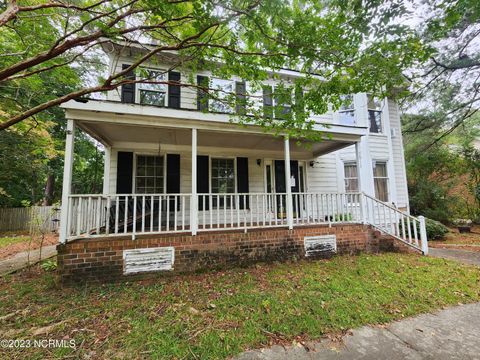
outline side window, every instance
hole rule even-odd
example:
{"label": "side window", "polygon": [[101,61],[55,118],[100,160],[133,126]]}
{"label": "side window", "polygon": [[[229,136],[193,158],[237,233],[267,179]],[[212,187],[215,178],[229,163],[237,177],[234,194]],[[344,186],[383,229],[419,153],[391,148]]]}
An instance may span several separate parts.
{"label": "side window", "polygon": [[137,155],[136,167],[135,186],[136,193],[143,194],[159,194],[164,193],[164,156],[153,156]]}
{"label": "side window", "polygon": [[367,94],[368,108],[369,127],[371,133],[383,133],[382,114],[382,105],[381,100],[377,98]]}
{"label": "side window", "polygon": [[341,105],[339,111],[338,110],[339,116],[339,120],[340,124],[345,125],[355,125],[355,117],[354,104],[353,95],[342,95],[341,98]]}
{"label": "side window", "polygon": [[232,113],[233,109],[231,105],[231,100],[229,100],[235,92],[235,82],[230,80],[218,79],[213,78],[211,81],[212,96],[209,105],[209,111],[213,112],[224,113]]}
{"label": "side window", "polygon": [[375,197],[381,201],[388,202],[388,181],[387,166],[386,162],[374,161],[373,166],[374,183],[375,193]]}
{"label": "side window", "polygon": [[358,192],[359,190],[358,183],[358,179],[357,166],[355,162],[345,162],[344,165],[344,172],[345,176],[344,180],[345,184],[345,190],[347,193],[352,192]]}

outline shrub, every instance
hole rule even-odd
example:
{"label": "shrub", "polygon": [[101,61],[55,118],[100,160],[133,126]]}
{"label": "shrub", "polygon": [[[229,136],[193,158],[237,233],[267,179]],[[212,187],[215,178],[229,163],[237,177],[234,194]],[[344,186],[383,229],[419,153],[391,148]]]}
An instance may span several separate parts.
{"label": "shrub", "polygon": [[[441,223],[437,221],[431,219],[425,218],[425,224],[427,236],[427,241],[434,240],[438,240],[443,239],[448,232],[449,231],[447,227]],[[420,239],[420,232],[419,223],[417,223],[417,234]],[[411,233],[414,233],[413,223],[414,222],[410,223],[411,229]],[[402,224],[400,221],[400,231],[402,231]]]}
{"label": "shrub", "polygon": [[449,231],[447,227],[441,223],[437,221],[430,219],[426,218],[425,224],[426,226],[427,239],[430,240],[436,240],[444,238],[444,237],[448,232]]}

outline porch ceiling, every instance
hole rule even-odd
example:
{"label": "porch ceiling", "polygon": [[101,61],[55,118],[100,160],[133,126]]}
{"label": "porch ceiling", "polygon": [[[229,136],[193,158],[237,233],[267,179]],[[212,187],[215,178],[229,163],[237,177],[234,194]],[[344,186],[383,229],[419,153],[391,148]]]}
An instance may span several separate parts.
{"label": "porch ceiling", "polygon": [[[183,128],[147,127],[136,125],[132,125],[98,122],[78,121],[77,124],[86,132],[103,143],[113,146],[127,143],[177,145],[189,146],[191,143],[191,130]],[[198,130],[198,147],[234,148],[255,150],[276,151],[283,151],[283,140],[267,134],[259,134],[236,132],[226,132],[210,130]],[[330,140],[326,139],[320,142],[311,143],[309,147],[298,145],[296,141],[292,140],[290,147],[291,152],[300,153],[307,157],[314,157],[328,153],[355,143],[351,141]]]}

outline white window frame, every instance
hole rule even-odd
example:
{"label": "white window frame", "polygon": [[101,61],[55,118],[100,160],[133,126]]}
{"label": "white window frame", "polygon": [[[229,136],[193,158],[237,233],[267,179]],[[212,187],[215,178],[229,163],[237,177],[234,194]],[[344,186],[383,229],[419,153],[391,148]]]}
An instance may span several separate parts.
{"label": "white window frame", "polygon": [[[163,157],[163,192],[159,194],[166,194],[167,167],[167,162],[166,160],[167,154],[150,153],[138,152],[134,152],[133,167],[132,192],[133,194],[138,195],[150,195],[152,194],[142,193],[138,193],[137,190],[136,186],[137,178],[137,160],[138,156],[152,156]],[[154,193],[157,194],[159,193]]]}
{"label": "white window frame", "polygon": [[[369,100],[371,96],[370,94],[366,94],[367,106],[368,126],[368,130],[370,135],[384,135],[385,133],[385,120],[383,112],[384,105],[383,101],[378,99],[375,97],[373,97],[372,102],[373,102],[377,101],[379,104],[378,108],[373,108],[368,105],[370,105],[370,101]],[[372,111],[380,114],[380,131],[378,132],[372,132],[370,131],[371,125],[370,115],[370,111]]]}
{"label": "white window frame", "polygon": [[[237,184],[237,162],[236,157],[232,156],[215,156],[209,155],[209,192],[212,196],[212,198],[210,206],[210,210],[216,210],[223,209],[223,207],[219,207],[218,203],[216,207],[213,206],[213,196],[217,194],[221,195],[228,194],[236,194],[238,189]],[[213,160],[215,159],[224,159],[233,160],[234,168],[234,192],[232,193],[213,193],[212,188],[212,180]],[[233,201],[234,209],[235,207],[235,199],[234,197]],[[229,208],[231,207],[227,207],[227,209]]]}
{"label": "white window frame", "polygon": [[[375,181],[377,179],[386,179],[386,187],[387,187],[386,191],[387,195],[387,199],[386,200],[382,200],[377,198],[377,194],[375,193],[375,196],[378,200],[383,201],[387,203],[389,202],[391,198],[390,189],[390,181],[389,177],[390,175],[388,169],[389,160],[383,159],[379,159],[377,160],[373,160],[372,163],[373,186],[375,192]],[[375,176],[375,168],[377,164],[377,163],[381,163],[385,165],[385,169],[386,175],[385,177],[377,176]]]}
{"label": "white window frame", "polygon": [[[360,191],[359,186],[359,178],[358,167],[356,161],[352,160],[346,160],[344,161],[343,162],[343,169],[344,185],[344,189],[345,193],[357,193]],[[347,179],[349,180],[354,179],[358,180],[357,181],[357,190],[355,191],[347,191],[346,182]],[[347,178],[346,174],[345,169],[346,166],[352,166],[352,165],[356,167],[357,176],[355,177],[349,177]]]}
{"label": "white window frame", "polygon": [[[136,85],[136,97],[138,100],[138,104],[146,106],[168,107],[168,84],[151,84],[139,82]],[[141,94],[142,90],[144,91],[148,91],[161,93],[165,93],[165,100],[163,105],[149,104],[143,104],[141,101]],[[168,74],[166,70],[162,69],[146,67],[142,67],[141,70],[144,71],[150,71],[159,73],[163,76],[163,81],[168,81]],[[164,86],[165,90],[164,91],[158,90],[154,90],[146,88],[142,88],[142,84],[144,86]]]}

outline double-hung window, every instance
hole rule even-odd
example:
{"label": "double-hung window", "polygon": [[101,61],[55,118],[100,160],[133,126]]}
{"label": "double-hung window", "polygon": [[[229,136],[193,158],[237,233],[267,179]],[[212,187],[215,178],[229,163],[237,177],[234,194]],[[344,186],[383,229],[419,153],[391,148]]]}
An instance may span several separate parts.
{"label": "double-hung window", "polygon": [[212,97],[209,102],[209,111],[213,112],[224,113],[233,113],[233,108],[232,103],[236,96],[235,91],[235,82],[230,80],[218,79],[213,78],[211,81]]}
{"label": "double-hung window", "polygon": [[339,121],[341,125],[351,125],[349,126],[355,125],[355,117],[354,104],[353,95],[342,95],[341,98],[341,103],[339,111],[338,110],[339,116]]}
{"label": "double-hung window", "polygon": [[136,166],[135,187],[136,193],[143,194],[159,194],[164,193],[164,156],[144,155],[137,155],[136,160]]}
{"label": "double-hung window", "polygon": [[276,87],[275,90],[275,94],[274,98],[275,104],[274,103],[275,109],[275,119],[284,119],[291,113],[292,109],[292,88],[284,88]]}
{"label": "double-hung window", "polygon": [[148,69],[141,72],[145,72],[145,81],[138,84],[140,103],[144,105],[166,106],[167,90],[167,86],[165,83],[161,84],[155,82],[163,82],[167,80],[165,72],[157,70],[152,70]]}
{"label": "double-hung window", "polygon": [[355,162],[345,162],[344,165],[344,171],[345,191],[348,193],[354,192],[358,192],[358,179],[357,166]]}
{"label": "double-hung window", "polygon": [[[231,194],[235,192],[235,163],[234,159],[224,158],[211,158],[211,191],[215,194]],[[231,196],[219,196],[217,202],[217,197],[213,196],[213,207],[218,208],[231,207]]]}
{"label": "double-hung window", "polygon": [[369,127],[371,133],[383,133],[382,124],[382,105],[381,100],[377,98],[367,94],[368,108]]}
{"label": "double-hung window", "polygon": [[375,197],[380,200],[384,202],[388,202],[388,183],[387,164],[386,162],[378,161],[374,161],[373,166],[374,183],[375,193]]}

